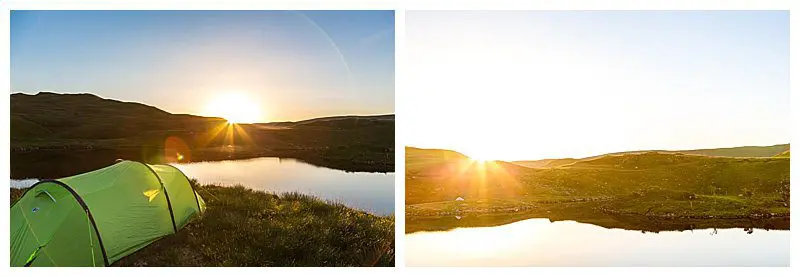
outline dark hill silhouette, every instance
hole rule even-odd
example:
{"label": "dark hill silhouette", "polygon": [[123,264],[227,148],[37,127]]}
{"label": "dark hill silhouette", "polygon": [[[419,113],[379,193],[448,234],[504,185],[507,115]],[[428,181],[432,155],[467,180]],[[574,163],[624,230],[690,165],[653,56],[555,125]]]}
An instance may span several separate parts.
{"label": "dark hill silhouette", "polygon": [[102,139],[134,137],[153,132],[174,130],[187,131],[200,131],[212,126],[225,123],[225,119],[181,114],[172,114],[148,105],[132,102],[124,102],[111,99],[105,99],[95,95],[86,93],[78,94],[60,94],[48,92],[41,92],[34,95],[16,93],[11,95],[11,112],[12,122],[11,126],[12,142],[27,138],[44,139],[48,138],[65,139],[69,138],[84,139]]}
{"label": "dark hill silhouette", "polygon": [[[328,117],[294,122],[229,125],[225,119],[184,114],[173,114],[145,104],[107,99],[91,94],[63,94],[48,92],[41,92],[34,95],[16,93],[11,95],[11,133],[12,177],[43,177],[40,172],[32,172],[14,165],[41,164],[43,168],[53,168],[52,159],[68,159],[80,164],[82,159],[93,161],[83,167],[88,169],[102,167],[118,158],[141,160],[153,163],[168,162],[179,153],[187,161],[216,160],[261,157],[267,156],[300,159],[313,164],[352,171],[392,172],[394,168],[394,115]],[[75,174],[74,170],[56,170],[53,177]],[[183,144],[176,148],[166,142],[171,137]]]}

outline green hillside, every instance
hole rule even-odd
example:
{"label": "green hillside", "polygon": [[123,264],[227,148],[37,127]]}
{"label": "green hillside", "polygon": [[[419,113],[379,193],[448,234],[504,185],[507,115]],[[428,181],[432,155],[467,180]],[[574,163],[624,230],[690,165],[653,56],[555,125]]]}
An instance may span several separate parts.
{"label": "green hillside", "polygon": [[431,149],[424,149],[409,147],[405,147],[406,155],[406,172],[416,172],[430,168],[448,164],[450,162],[469,159],[467,156],[457,152],[449,150]]}
{"label": "green hillside", "polygon": [[778,154],[789,150],[789,144],[778,144],[780,145],[766,146],[750,146],[726,148],[706,149],[693,150],[673,151],[674,152],[678,152],[686,154],[693,154],[713,156],[732,157],[772,157]]}
{"label": "green hillside", "polygon": [[523,161],[514,161],[513,163],[533,168],[551,168],[570,164],[582,160],[588,160],[597,158],[608,155],[634,154],[652,152],[698,155],[722,157],[775,157],[786,152],[788,156],[789,144],[779,144],[771,146],[749,146],[725,148],[685,150],[654,150],[630,151],[613,153],[577,159],[572,158],[554,159],[531,160]]}
{"label": "green hillside", "polygon": [[689,150],[658,150],[632,151],[606,154],[608,155],[629,154],[647,152],[653,152],[674,153],[687,154],[711,156],[724,157],[772,157],[785,151],[789,151],[790,145],[788,144],[777,144],[779,145],[765,146],[748,146],[724,148],[701,149]]}
{"label": "green hillside", "polygon": [[563,159],[547,159],[527,161],[514,161],[513,163],[527,167],[534,168],[548,168],[557,167],[570,164],[579,161],[579,159],[569,158]]}
{"label": "green hillside", "polygon": [[[503,214],[510,216],[535,216],[556,217],[557,211],[572,209],[566,219],[593,214],[602,211],[601,215],[622,215],[663,218],[712,218],[789,217],[789,158],[745,158],[717,157],[676,153],[650,152],[606,155],[550,168],[532,168],[506,163],[480,163],[465,159],[433,162],[429,156],[419,161],[414,152],[407,152],[406,204],[407,222],[445,216],[483,216]],[[453,201],[459,196],[465,201]]]}

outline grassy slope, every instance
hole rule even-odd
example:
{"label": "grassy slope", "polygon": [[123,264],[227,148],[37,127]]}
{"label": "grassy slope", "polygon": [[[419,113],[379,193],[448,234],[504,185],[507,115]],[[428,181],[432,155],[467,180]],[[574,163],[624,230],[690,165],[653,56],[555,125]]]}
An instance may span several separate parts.
{"label": "grassy slope", "polygon": [[333,168],[355,171],[390,172],[394,170],[394,115],[370,116],[347,116],[270,124],[239,124],[235,127],[227,127],[224,119],[173,114],[142,104],[105,99],[89,94],[66,94],[44,93],[29,95],[16,93],[11,95],[11,143],[12,161],[30,159],[37,160],[49,158],[41,153],[60,155],[64,152],[87,151],[111,151],[119,158],[147,161],[153,163],[164,163],[165,143],[167,137],[178,137],[189,148],[181,153],[195,161],[270,156],[300,159],[310,163]]}
{"label": "grassy slope", "polygon": [[527,167],[534,168],[550,168],[562,166],[571,164],[576,162],[581,159],[565,158],[566,159],[547,159],[527,161],[514,161],[513,163]]}
{"label": "grassy slope", "polygon": [[749,146],[726,148],[708,149],[673,151],[672,152],[688,154],[694,154],[712,156],[735,157],[771,157],[779,153],[789,150],[790,144],[777,144],[779,145],[767,146]]}
{"label": "grassy slope", "polygon": [[[453,215],[479,217],[493,214],[522,215],[564,218],[599,218],[598,211],[603,215],[636,216],[665,219],[678,218],[690,220],[729,218],[756,218],[789,216],[789,158],[732,158],[650,152],[635,154],[608,155],[550,169],[527,168],[503,163],[492,163],[477,165],[467,159],[444,161],[434,159],[437,150],[430,150],[423,155],[416,151],[407,152],[406,208],[407,220],[413,228],[414,222],[427,218]],[[467,201],[452,201],[457,197],[463,197]]]}
{"label": "grassy slope", "polygon": [[[750,146],[723,148],[687,150],[657,150],[635,151],[622,152],[606,154],[606,155],[637,154],[651,152],[682,154],[698,155],[722,157],[776,157],[785,152],[788,158],[789,144],[780,144],[771,146]],[[596,156],[579,159],[568,158],[560,159],[548,159],[520,161],[514,161],[514,163],[528,167],[535,168],[551,168],[571,164],[578,161],[594,159],[605,155]]]}
{"label": "grassy slope", "polygon": [[[114,266],[394,266],[394,218],[375,216],[337,204],[331,204],[312,197],[298,194],[275,195],[251,190],[243,187],[224,187],[212,186],[194,186],[207,203],[206,214],[190,223],[176,234],[164,237],[143,249],[116,262]],[[21,196],[23,190],[11,189],[12,204]]]}

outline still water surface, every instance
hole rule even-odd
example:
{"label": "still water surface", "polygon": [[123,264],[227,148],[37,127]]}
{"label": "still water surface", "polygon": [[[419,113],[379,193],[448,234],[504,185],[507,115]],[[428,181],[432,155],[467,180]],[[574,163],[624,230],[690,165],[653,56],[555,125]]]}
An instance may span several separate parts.
{"label": "still water surface", "polygon": [[789,266],[789,231],[755,229],[750,235],[742,229],[704,229],[689,231],[666,231],[655,233],[617,229],[608,229],[594,225],[568,221],[551,222],[547,219],[531,219],[494,227],[460,228],[442,232],[418,232],[405,235],[406,251],[406,265],[411,266]]}
{"label": "still water surface", "polygon": [[[267,157],[244,160],[235,160],[178,164],[173,164],[191,178],[196,178],[202,184],[215,184],[230,186],[238,184],[257,190],[279,193],[286,192],[297,192],[316,196],[326,200],[335,201],[357,209],[380,215],[388,215],[394,213],[394,173],[376,173],[350,172],[315,166],[292,159],[283,159]],[[27,187],[35,183],[37,179],[11,180],[11,187]]]}

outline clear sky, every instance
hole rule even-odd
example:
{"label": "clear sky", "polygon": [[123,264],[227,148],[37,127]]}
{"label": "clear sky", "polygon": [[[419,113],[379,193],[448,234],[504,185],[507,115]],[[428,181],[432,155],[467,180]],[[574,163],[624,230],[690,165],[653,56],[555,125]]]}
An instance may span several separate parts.
{"label": "clear sky", "polygon": [[258,122],[308,119],[321,116],[385,114],[394,112],[394,11],[12,11],[11,18],[11,91],[33,93],[40,91],[73,92],[89,92],[107,98],[146,103],[170,112],[216,116],[217,107],[208,108],[210,102],[218,102],[220,95],[231,94],[239,96],[223,100],[242,99],[258,110]]}
{"label": "clear sky", "polygon": [[414,105],[413,109],[402,109],[399,119],[408,132],[403,136],[408,146],[453,149],[478,158],[512,160],[593,156],[616,151],[658,149],[672,150],[789,143],[790,135],[788,12],[784,11],[471,11],[408,11],[406,15],[407,89],[398,94],[399,103]]}

